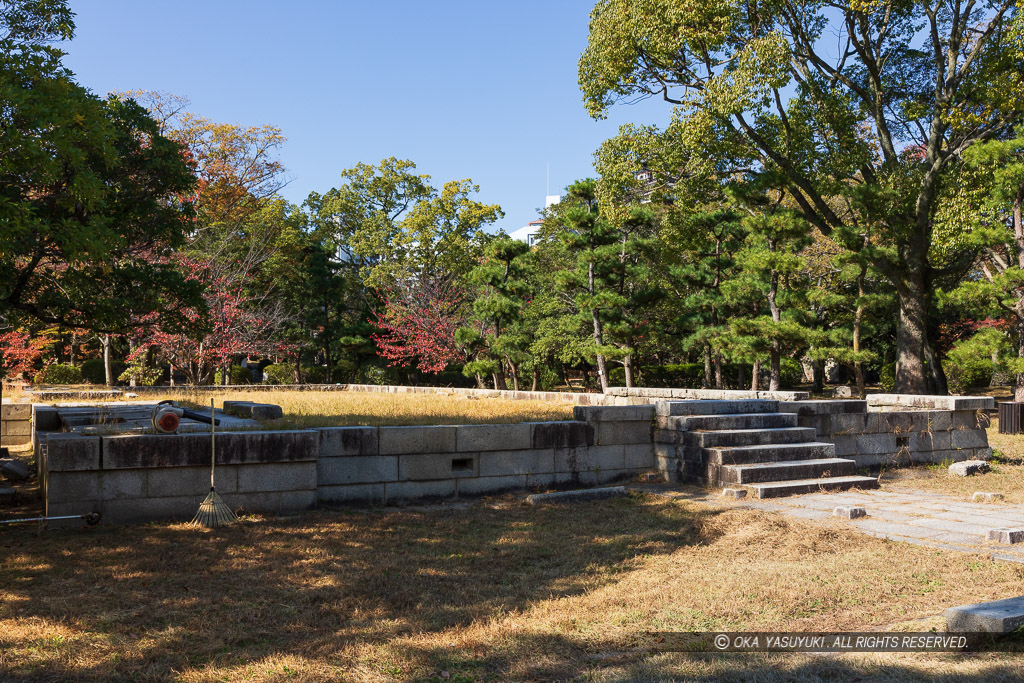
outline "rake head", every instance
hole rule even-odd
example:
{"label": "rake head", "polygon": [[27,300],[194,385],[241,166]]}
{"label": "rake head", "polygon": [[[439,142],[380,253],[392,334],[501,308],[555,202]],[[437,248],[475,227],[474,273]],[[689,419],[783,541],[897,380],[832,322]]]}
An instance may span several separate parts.
{"label": "rake head", "polygon": [[215,491],[212,487],[210,492],[206,498],[201,504],[197,513],[192,523],[206,528],[215,528],[237,522],[237,517],[231,509]]}

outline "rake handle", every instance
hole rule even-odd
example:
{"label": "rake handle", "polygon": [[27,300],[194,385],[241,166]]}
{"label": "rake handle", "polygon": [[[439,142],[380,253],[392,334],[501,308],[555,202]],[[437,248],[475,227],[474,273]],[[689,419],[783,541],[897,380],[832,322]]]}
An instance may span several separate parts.
{"label": "rake handle", "polygon": [[215,418],[214,398],[211,398],[210,432],[211,434],[211,491],[214,490],[215,455],[215,426],[217,422]]}

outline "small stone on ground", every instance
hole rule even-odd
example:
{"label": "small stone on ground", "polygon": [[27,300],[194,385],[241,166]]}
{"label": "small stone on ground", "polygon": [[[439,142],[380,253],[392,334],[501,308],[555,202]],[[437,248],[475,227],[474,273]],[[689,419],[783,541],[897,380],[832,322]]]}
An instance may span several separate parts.
{"label": "small stone on ground", "polygon": [[19,481],[28,479],[31,475],[31,471],[28,466],[18,460],[10,460],[0,467],[0,472],[9,480]]}
{"label": "small stone on ground", "polygon": [[833,516],[849,519],[854,519],[867,516],[865,508],[857,506],[836,506],[833,511]]}
{"label": "small stone on ground", "polygon": [[724,488],[722,492],[723,496],[735,499],[741,499],[746,497],[748,493],[747,489],[737,488]]}
{"label": "small stone on ground", "polygon": [[991,492],[975,492],[972,496],[972,502],[993,502],[1003,500],[1005,496],[1001,493]]}
{"label": "small stone on ground", "polygon": [[1024,624],[1024,596],[1001,600],[967,605],[945,609],[945,614],[948,632],[974,632],[1011,633]]}
{"label": "small stone on ground", "polygon": [[989,470],[989,466],[987,462],[979,460],[967,460],[951,464],[948,470],[950,475],[963,476],[970,476],[975,474],[987,472]]}
{"label": "small stone on ground", "polygon": [[1011,545],[1024,542],[1024,528],[996,528],[988,531],[987,537],[988,541],[1007,545]]}

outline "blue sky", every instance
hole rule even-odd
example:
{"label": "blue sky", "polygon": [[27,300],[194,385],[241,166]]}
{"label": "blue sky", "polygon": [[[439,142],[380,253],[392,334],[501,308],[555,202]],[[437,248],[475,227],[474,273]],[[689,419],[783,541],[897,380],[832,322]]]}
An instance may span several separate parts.
{"label": "blue sky", "polygon": [[613,136],[623,122],[666,124],[671,111],[667,104],[653,101],[613,108],[609,119],[595,122],[585,113],[576,80],[576,64],[586,44],[590,0],[490,2],[486,1],[292,2],[221,0],[158,2],[117,0],[71,0],[78,28],[65,60],[82,84],[98,93],[132,89],[156,90],[189,97],[192,111],[216,121],[253,125],[268,123],[280,126],[288,140],[280,155],[292,180],[283,194],[298,203],[312,191],[323,192],[340,184],[339,172],[360,162],[375,163],[388,156],[410,159],[439,186],[444,180],[470,178],[480,186],[479,200],[502,205],[507,215],[498,225],[510,232],[533,219],[544,201],[548,163],[552,195],[576,179],[593,174],[592,153],[604,139]]}

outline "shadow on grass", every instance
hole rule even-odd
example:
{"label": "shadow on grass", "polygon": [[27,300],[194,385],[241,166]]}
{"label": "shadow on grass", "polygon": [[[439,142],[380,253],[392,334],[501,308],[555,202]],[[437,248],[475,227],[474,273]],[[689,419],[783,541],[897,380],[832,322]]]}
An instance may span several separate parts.
{"label": "shadow on grass", "polygon": [[[10,529],[0,533],[0,646],[0,670],[7,678],[59,678],[159,677],[167,672],[206,667],[234,667],[286,652],[319,659],[360,644],[385,644],[394,639],[447,631],[500,615],[525,611],[539,601],[579,594],[617,579],[637,556],[670,553],[680,547],[714,541],[714,525],[705,523],[718,512],[654,504],[639,497],[561,507],[534,508],[511,503],[498,506],[482,503],[459,509],[444,508],[310,513],[295,519],[249,522],[207,533],[179,525],[125,526],[43,534]],[[507,668],[508,663],[496,658],[487,668]],[[29,622],[41,627],[18,629]],[[552,636],[551,646],[564,647]]]}

